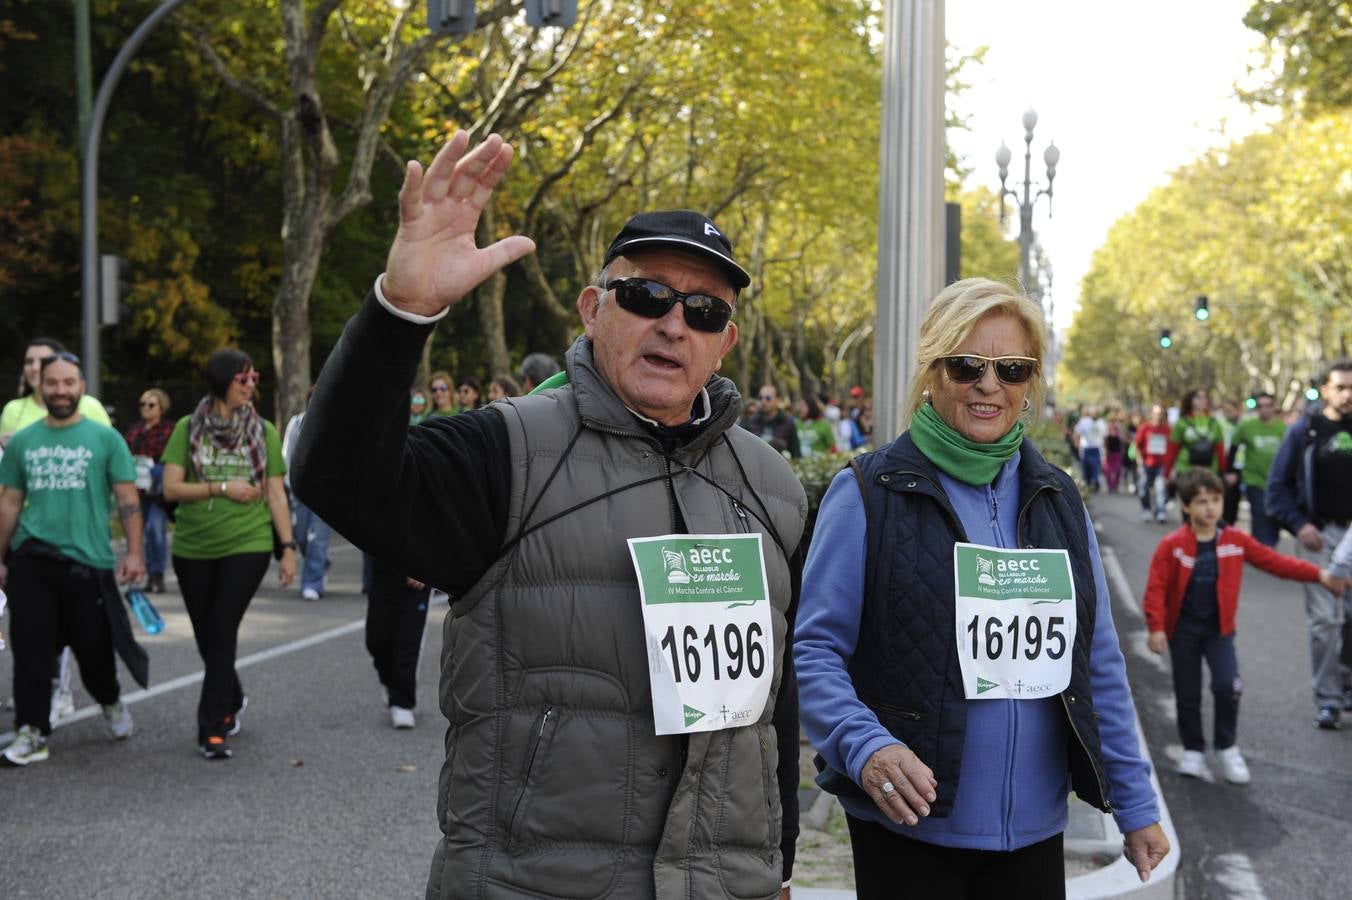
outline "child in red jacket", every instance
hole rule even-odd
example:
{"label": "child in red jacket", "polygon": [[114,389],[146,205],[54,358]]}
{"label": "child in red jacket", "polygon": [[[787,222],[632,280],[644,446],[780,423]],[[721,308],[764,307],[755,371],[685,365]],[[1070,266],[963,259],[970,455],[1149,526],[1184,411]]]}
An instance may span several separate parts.
{"label": "child in red jacket", "polygon": [[1239,699],[1242,689],[1234,647],[1235,615],[1245,559],[1275,576],[1302,581],[1319,581],[1332,590],[1345,583],[1311,563],[1278,553],[1236,528],[1220,525],[1225,485],[1211,469],[1195,468],[1183,473],[1177,482],[1178,498],[1190,522],[1165,537],[1153,553],[1143,607],[1149,633],[1149,649],[1162,654],[1167,640],[1171,657],[1178,726],[1184,749],[1178,770],[1182,775],[1201,778],[1206,769],[1201,714],[1201,663],[1204,656],[1210,672],[1215,709],[1214,745],[1227,781],[1242,785],[1250,780],[1249,770],[1235,742]]}

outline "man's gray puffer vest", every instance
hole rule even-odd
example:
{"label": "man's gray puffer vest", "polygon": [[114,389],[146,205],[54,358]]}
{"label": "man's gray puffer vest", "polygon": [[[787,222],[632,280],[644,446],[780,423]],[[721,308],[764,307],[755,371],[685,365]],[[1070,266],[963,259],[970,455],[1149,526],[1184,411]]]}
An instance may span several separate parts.
{"label": "man's gray puffer vest", "polygon": [[742,405],[733,383],[718,377],[708,383],[710,418],[691,441],[668,458],[593,368],[590,342],[581,337],[568,352],[568,386],[512,401],[504,406],[513,469],[508,526],[502,556],[477,584],[454,603],[444,625],[440,706],[449,721],[437,809],[444,837],[435,854],[427,892],[429,898],[754,898],[776,897],[782,876],[773,691],[758,722],[750,726],[681,737],[655,735],[642,611],[626,538],[671,533],[678,521],[688,533],[762,532],[773,611],[775,684],[780,676],[791,587],[787,557],[799,541],[807,508],[803,490],[781,457],[756,437],[735,426]]}

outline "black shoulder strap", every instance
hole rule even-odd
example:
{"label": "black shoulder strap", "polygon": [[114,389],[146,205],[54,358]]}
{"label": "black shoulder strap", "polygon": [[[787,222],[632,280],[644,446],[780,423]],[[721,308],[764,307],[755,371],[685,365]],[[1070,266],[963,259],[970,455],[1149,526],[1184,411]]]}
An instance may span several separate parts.
{"label": "black shoulder strap", "polygon": [[869,513],[869,493],[858,457],[849,461],[849,467],[853,470],[861,495],[861,499],[867,521]]}

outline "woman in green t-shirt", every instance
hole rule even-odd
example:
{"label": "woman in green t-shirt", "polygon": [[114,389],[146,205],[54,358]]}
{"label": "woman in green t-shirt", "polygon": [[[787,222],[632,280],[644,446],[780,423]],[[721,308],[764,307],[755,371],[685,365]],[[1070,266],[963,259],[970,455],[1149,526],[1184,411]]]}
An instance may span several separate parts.
{"label": "woman in green t-shirt", "polygon": [[178,503],[172,560],[205,670],[197,714],[198,742],[204,758],[225,759],[233,755],[226,739],[239,731],[239,716],[247,702],[235,668],[239,624],[268,568],[275,532],[284,548],[280,560],[280,584],[285,588],[295,578],[296,560],[289,509],[283,481],[285,465],[277,430],[252,407],[259,376],[246,353],[229,348],[216,351],[208,360],[205,374],[209,391],[192,414],[178,421],[163,454],[165,500]]}

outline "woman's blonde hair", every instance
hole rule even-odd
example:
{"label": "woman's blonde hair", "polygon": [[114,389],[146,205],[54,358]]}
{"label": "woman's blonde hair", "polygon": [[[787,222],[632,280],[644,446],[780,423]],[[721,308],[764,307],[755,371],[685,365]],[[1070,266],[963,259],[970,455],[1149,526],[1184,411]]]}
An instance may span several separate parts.
{"label": "woman's blonde hair", "polygon": [[1029,415],[1035,421],[1042,408],[1046,392],[1045,374],[1043,368],[1046,346],[1046,325],[1041,307],[1035,301],[1006,284],[982,278],[969,278],[950,284],[935,298],[922,321],[911,388],[904,414],[903,427],[907,427],[939,374],[938,363],[942,357],[949,355],[967,338],[980,320],[991,314],[1012,316],[1019,321],[1026,335],[1029,356],[1038,360],[1038,370],[1029,384]]}
{"label": "woman's blonde hair", "polygon": [[142,396],[150,396],[154,398],[159,405],[162,418],[167,418],[170,408],[170,397],[163,389],[156,387],[151,387],[142,392]]}

